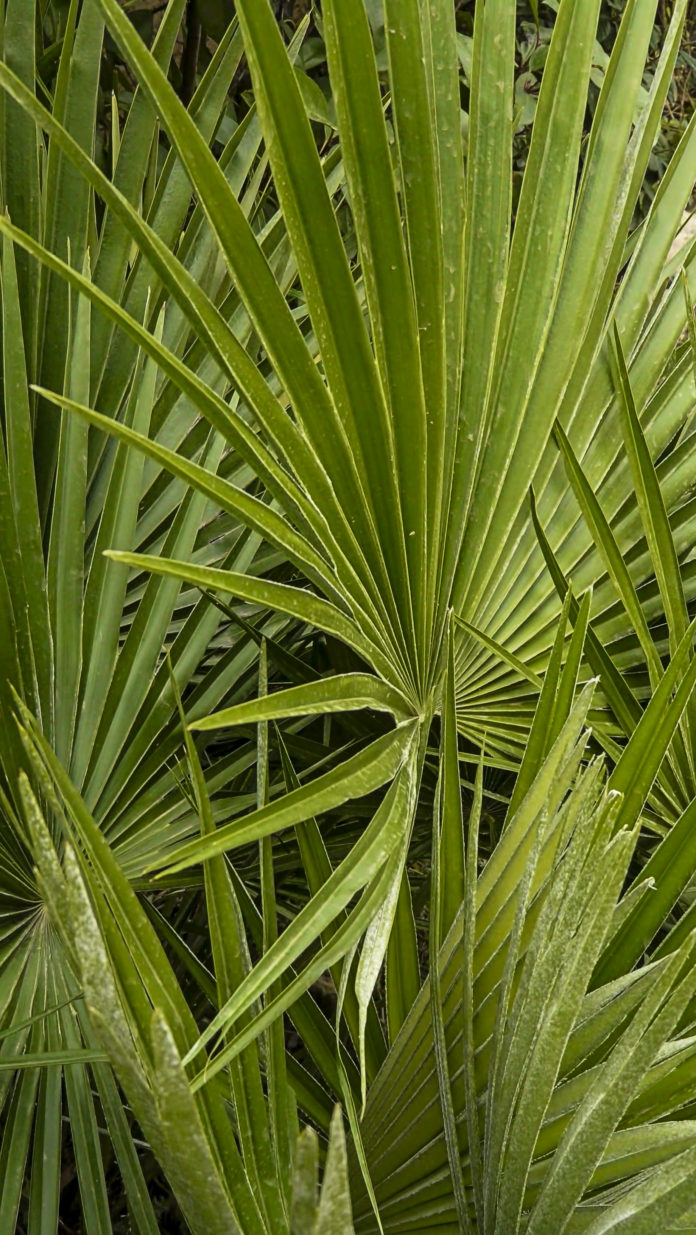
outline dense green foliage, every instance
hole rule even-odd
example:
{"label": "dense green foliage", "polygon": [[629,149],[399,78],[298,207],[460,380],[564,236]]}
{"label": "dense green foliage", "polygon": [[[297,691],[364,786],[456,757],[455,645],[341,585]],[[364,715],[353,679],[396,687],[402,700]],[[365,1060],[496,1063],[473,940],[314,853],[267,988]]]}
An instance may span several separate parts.
{"label": "dense green foliage", "polygon": [[687,124],[664,169],[659,149],[689,6],[630,0],[621,7],[571,0],[523,15],[510,0],[452,6],[450,0],[324,0],[320,12],[283,14],[264,0],[237,0],[235,20],[215,30],[206,9],[191,71],[186,0],[171,0],[157,17],[112,0],[44,4],[4,0],[0,116],[3,407],[0,476],[0,1232],[184,1231],[249,1235],[342,1233],[696,1231],[696,871],[695,442],[695,242],[669,256],[693,187],[696,123]]}

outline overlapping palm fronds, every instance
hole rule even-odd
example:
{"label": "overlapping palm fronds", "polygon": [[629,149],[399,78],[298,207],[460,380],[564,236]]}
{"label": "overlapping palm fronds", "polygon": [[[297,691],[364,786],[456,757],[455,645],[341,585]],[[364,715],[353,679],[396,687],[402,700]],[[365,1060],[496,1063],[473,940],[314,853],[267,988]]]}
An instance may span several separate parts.
{"label": "overlapping palm fronds", "polygon": [[[687,130],[640,231],[629,230],[675,62],[687,1],[680,2],[648,93],[641,86],[656,4],[629,0],[588,135],[584,126],[599,0],[562,0],[553,30],[521,193],[512,201],[515,4],[494,0],[477,5],[468,125],[462,124],[454,15],[449,0],[385,0],[388,93],[363,2],[327,0],[321,8],[337,128],[326,151],[317,150],[313,105],[266,0],[237,0],[237,15],[188,109],[165,77],[183,5],[172,0],[150,53],[115,0],[71,3],[52,100],[34,89],[33,15],[8,0],[5,10],[4,121],[3,307],[5,400],[0,478],[4,536],[3,612],[16,635],[0,647],[6,922],[0,1058],[15,1067],[23,1049],[62,1066],[87,1229],[108,1229],[109,1214],[97,1119],[103,1110],[139,1230],[154,1224],[131,1134],[140,1125],[193,1230],[306,1231],[349,1217],[337,1117],[322,1191],[291,1174],[298,1115],[327,1132],[335,1098],[344,1104],[352,1132],[356,1229],[384,1229],[593,1230],[692,1206],[690,1121],[664,1122],[690,1095],[690,912],[650,966],[634,968],[688,888],[695,866],[688,839],[694,795],[693,638],[693,351],[688,333],[695,280],[691,248],[667,260],[693,181],[694,125]],[[62,1097],[59,1072],[27,1070],[9,1089],[2,1219],[16,1220],[27,1162],[48,1162],[50,1223],[57,1217]],[[139,82],[110,177],[90,157],[104,23]],[[479,876],[474,824],[464,847],[459,757],[516,773],[502,838]],[[433,819],[428,883],[430,987],[423,988],[409,865]],[[242,51],[251,71],[255,103],[220,155],[211,145]],[[401,1061],[433,1043],[420,1090],[397,1092],[399,1135],[383,1095]],[[636,1093],[673,1057],[685,1089],[665,1089],[624,1129]],[[328,971],[337,993],[336,1033],[307,992]],[[306,1057],[287,1057],[282,1014],[291,1017]],[[45,1178],[30,1170],[28,1210],[35,1215]],[[598,678],[588,740],[585,727],[588,677]],[[645,863],[641,824],[663,839]],[[170,144],[162,167],[153,156],[160,123]],[[313,1179],[315,1150],[306,1139],[298,1159]],[[625,1066],[639,1036],[646,1055]],[[574,1188],[557,1187],[572,1161]]]}

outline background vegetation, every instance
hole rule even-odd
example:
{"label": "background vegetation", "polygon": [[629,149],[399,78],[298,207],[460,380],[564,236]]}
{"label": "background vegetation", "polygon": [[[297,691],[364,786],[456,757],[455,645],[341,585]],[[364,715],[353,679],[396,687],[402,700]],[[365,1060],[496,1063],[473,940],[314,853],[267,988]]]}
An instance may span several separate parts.
{"label": "background vegetation", "polygon": [[[552,27],[555,6],[523,0],[517,6],[516,95],[519,128],[516,150],[518,172],[523,169],[540,81]],[[638,207],[644,212],[691,115],[696,87],[696,9],[689,4],[682,42],[666,104],[660,134],[652,153],[646,179]],[[182,85],[182,66],[197,64],[199,70],[208,63],[214,42],[219,39],[234,14],[233,0],[200,0],[189,5],[172,68],[172,79],[179,90],[190,91],[190,84]],[[309,17],[309,26],[297,61],[329,99],[330,91],[326,60],[326,51],[310,0],[279,0],[273,5],[277,18],[289,39],[305,17]],[[626,0],[603,0],[598,24],[596,61],[590,107],[596,99],[607,55],[612,49]],[[125,5],[144,39],[151,43],[163,10],[161,0],[139,0],[134,5]],[[645,87],[649,85],[672,13],[672,7],[666,0],[658,5],[644,77]],[[229,90],[233,116],[238,120],[248,108],[250,83],[248,72],[242,67]],[[473,34],[475,0],[459,0],[455,5],[457,28],[463,40],[470,40]],[[378,39],[383,25],[383,7],[377,0],[368,7]],[[463,71],[469,59],[464,41],[460,46]]]}

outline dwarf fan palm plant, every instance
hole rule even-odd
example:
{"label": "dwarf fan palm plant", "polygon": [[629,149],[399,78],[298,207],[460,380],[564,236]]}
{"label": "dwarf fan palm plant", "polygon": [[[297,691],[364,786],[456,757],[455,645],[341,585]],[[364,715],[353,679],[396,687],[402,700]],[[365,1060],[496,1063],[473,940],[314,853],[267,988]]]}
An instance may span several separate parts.
{"label": "dwarf fan palm plant", "polygon": [[[323,17],[337,124],[337,144],[319,155],[302,86],[265,0],[238,0],[239,37],[231,30],[189,111],[166,83],[167,34],[151,55],[114,0],[88,0],[70,20],[95,58],[105,19],[141,85],[111,179],[92,160],[75,84],[88,52],[64,53],[52,109],[39,102],[27,61],[10,54],[0,72],[7,117],[49,140],[43,219],[38,162],[7,173],[3,320],[15,400],[6,419],[7,509],[32,535],[18,585],[49,588],[14,619],[24,638],[6,676],[33,713],[28,758],[6,710],[7,849],[20,886],[7,885],[23,952],[6,964],[10,1025],[43,1038],[32,1017],[84,988],[129,1102],[169,1175],[191,1225],[209,1220],[188,1188],[207,1161],[233,1217],[220,1229],[280,1229],[292,1205],[288,1167],[294,1122],[284,1077],[281,1012],[301,1018],[310,1056],[348,1107],[360,1170],[382,1195],[383,1174],[370,1139],[376,1105],[367,1099],[364,1152],[356,1107],[418,1014],[431,1022],[446,1159],[439,1221],[510,1231],[534,1198],[539,1223],[571,1220],[625,1111],[618,1099],[560,1219],[552,1169],[532,1168],[542,1109],[525,1159],[512,1151],[521,1066],[503,1029],[508,1008],[523,1040],[540,977],[535,958],[558,946],[539,929],[527,962],[522,946],[528,898],[546,924],[534,861],[517,875],[519,912],[499,999],[490,1088],[481,1174],[461,1177],[461,1116],[438,991],[422,996],[407,862],[424,779],[433,765],[438,783],[432,848],[431,981],[438,987],[440,940],[458,922],[472,952],[475,865],[465,873],[456,733],[491,764],[519,770],[507,836],[558,742],[586,659],[601,681],[593,725],[627,805],[611,842],[608,803],[598,789],[582,821],[557,801],[538,835],[559,853],[558,875],[543,885],[550,906],[578,870],[594,880],[606,860],[615,902],[631,849],[626,837],[647,801],[653,826],[669,828],[693,797],[693,724],[686,704],[696,675],[688,616],[693,574],[679,562],[691,549],[693,353],[680,339],[693,296],[691,251],[666,259],[692,186],[693,124],[683,138],[642,230],[628,233],[674,63],[687,3],[680,4],[647,98],[640,90],[655,4],[628,3],[587,140],[582,136],[599,0],[561,3],[547,61],[522,190],[513,210],[511,161],[515,6],[506,0],[478,4],[467,127],[462,124],[453,14],[447,1],[385,3],[389,97],[383,95],[364,5],[326,0]],[[255,913],[221,857],[258,846],[262,914],[257,963],[224,974],[225,941],[211,939],[216,991],[162,913],[130,972],[120,935],[134,948],[143,913],[120,871],[148,889],[197,883],[196,866],[219,872],[228,924]],[[256,1214],[229,1129],[220,1079],[263,1030],[266,1035],[270,1137],[282,1164],[270,1189],[281,1210]],[[255,111],[219,160],[209,145],[243,39],[279,212],[265,225],[254,213]],[[229,655],[215,645],[222,597],[270,639],[287,630],[295,643],[274,651],[288,687],[241,701],[259,630],[248,627]],[[28,866],[22,811],[27,812],[69,984],[34,1001],[36,892]],[[304,747],[299,780],[290,746],[300,718],[346,714],[366,710],[365,737],[326,753]],[[292,829],[310,893],[278,934],[274,838]],[[334,1052],[321,1018],[299,996],[330,967],[356,1053]],[[282,777],[254,794],[215,792],[244,772],[276,721]],[[368,821],[333,862],[314,818],[368,797]],[[200,1035],[157,944],[157,930],[216,1010]],[[309,630],[350,651],[346,672],[320,674],[296,653]],[[138,194],[158,115],[172,147],[150,206]],[[31,771],[56,838],[67,831],[75,853],[62,875],[29,788],[17,798],[19,769]],[[259,733],[204,777],[196,761],[209,732]],[[597,963],[609,922],[578,893],[568,901],[568,934],[592,930]],[[43,321],[62,317],[66,339],[37,345],[31,256],[41,260]],[[34,1098],[17,1087],[8,1143],[19,1181],[26,1151],[15,1136]],[[325,1128],[330,1105],[297,1070],[291,1078],[303,1109]],[[170,1134],[188,1118],[198,1131],[199,1164],[181,1162]],[[680,981],[686,954],[654,971],[656,1010]],[[177,689],[184,688],[192,792],[183,793]],[[31,477],[31,430],[38,462],[31,520],[21,513],[18,468]],[[348,204],[357,250],[352,262],[336,216],[336,197]],[[576,991],[575,1016],[592,975],[571,965],[558,978]],[[64,218],[51,193],[78,184],[79,213]],[[656,1033],[656,1052],[682,1016],[676,993]],[[98,1009],[103,998],[132,1046],[120,1049]],[[686,857],[662,910],[669,912],[694,870]],[[386,1039],[372,1000],[386,962]],[[549,1095],[562,1071],[569,1021],[548,1071]],[[462,997],[466,1025],[480,997],[472,978]],[[86,962],[89,939],[103,960],[104,986]],[[479,1082],[468,1067],[468,1137]],[[22,47],[17,6],[7,4],[6,25]],[[26,400],[27,373],[40,399],[33,423]],[[498,1179],[495,1155],[511,1154],[511,1176]],[[170,4],[164,28],[172,38],[182,5]],[[104,1224],[103,1191],[88,1221]],[[152,1097],[166,1072],[165,1107]],[[212,505],[224,515],[199,531]],[[243,1167],[262,1161],[251,1143]],[[665,614],[668,636],[648,625]],[[150,1031],[150,1004],[165,1020]],[[604,1066],[620,1069],[620,1044]],[[559,635],[557,589],[566,599]],[[47,568],[39,540],[48,527]]]}
{"label": "dwarf fan palm plant", "polygon": [[[530,482],[537,489],[539,515],[582,584],[603,578],[604,564],[576,511],[549,433],[558,417],[596,488],[615,457],[618,408],[610,366],[610,330],[616,322],[624,351],[632,353],[630,386],[644,403],[668,366],[685,317],[681,285],[662,291],[664,260],[687,194],[690,129],[641,236],[625,251],[634,195],[644,169],[677,41],[679,19],[646,103],[638,110],[641,61],[653,18],[650,5],[629,5],[585,151],[581,139],[597,5],[562,5],[549,54],[527,171],[512,230],[509,162],[513,5],[488,3],[479,9],[468,146],[466,228],[454,35],[449,6],[386,8],[395,150],[392,155],[367,20],[362,10],[329,4],[324,17],[347,192],[357,237],[360,283],[350,267],[299,87],[270,11],[263,5],[238,6],[269,158],[309,317],[303,333],[218,164],[115,4],[102,7],[168,129],[278,381],[274,390],[210,300],[54,124],[49,131],[121,218],[238,391],[253,425],[199,383],[196,405],[218,425],[267,487],[266,501],[139,441],[142,448],[243,519],[296,565],[309,584],[306,588],[151,556],[120,560],[285,613],[342,640],[371,671],[326,678],[194,723],[200,729],[369,706],[392,715],[397,724],[344,763],[247,818],[177,850],[170,873],[392,783],[384,804],[336,879],[308,906],[309,935],[300,916],[259,965],[260,984],[296,958],[362,887],[369,902],[377,872],[392,867],[379,938],[385,946],[394,914],[409,915],[405,864],[430,722],[441,705],[448,614],[495,635],[515,598],[519,634],[505,643],[511,651],[531,631],[542,656],[554,589],[545,572],[531,588],[539,548],[525,501]],[[475,739],[484,727],[468,709],[470,686],[487,718],[487,749],[509,758],[525,725],[522,708],[511,725],[496,716],[495,701],[507,701],[506,685],[463,646],[458,649],[457,694],[460,730]],[[679,430],[691,404],[691,354],[657,388],[646,420],[661,447]],[[416,992],[402,980],[394,989],[393,1032]],[[175,376],[168,353],[121,316],[120,321]],[[669,454],[663,487],[683,485],[682,454]],[[455,835],[443,835],[447,868],[461,871]],[[613,505],[620,537],[626,523],[640,546],[641,525]],[[131,441],[129,430],[91,414],[89,420]],[[616,502],[618,466],[606,479],[606,502]],[[175,378],[193,393],[194,380],[179,366]],[[30,108],[30,100],[5,73],[7,85]],[[71,283],[96,299],[87,283],[72,273]],[[656,293],[666,298],[658,315],[650,315]],[[511,555],[525,566],[516,583]],[[383,957],[371,948],[373,976]]]}

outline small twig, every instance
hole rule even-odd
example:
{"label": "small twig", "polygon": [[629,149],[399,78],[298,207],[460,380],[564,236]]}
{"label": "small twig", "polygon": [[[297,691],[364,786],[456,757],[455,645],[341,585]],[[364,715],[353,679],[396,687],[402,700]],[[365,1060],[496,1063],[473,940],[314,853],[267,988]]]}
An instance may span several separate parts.
{"label": "small twig", "polygon": [[196,82],[196,75],[201,38],[201,24],[196,5],[194,0],[187,0],[186,34],[181,61],[181,82],[180,97],[185,106],[189,104],[194,94]]}

